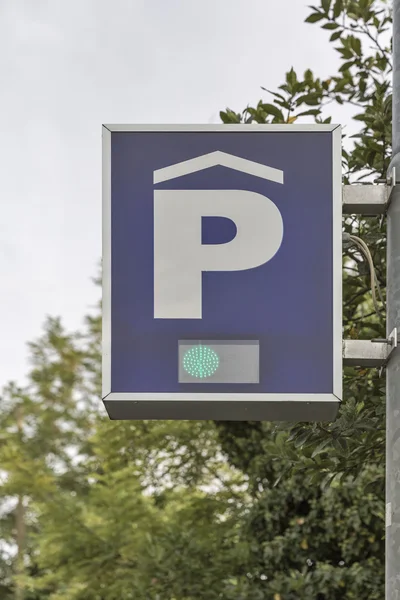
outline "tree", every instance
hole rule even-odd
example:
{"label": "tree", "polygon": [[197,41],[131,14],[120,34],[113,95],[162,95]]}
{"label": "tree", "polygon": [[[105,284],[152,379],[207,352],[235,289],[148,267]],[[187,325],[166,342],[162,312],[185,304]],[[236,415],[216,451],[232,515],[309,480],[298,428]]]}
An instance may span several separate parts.
{"label": "tree", "polygon": [[[217,436],[206,423],[178,423],[161,422],[128,424],[102,422],[93,438],[93,453],[86,468],[90,485],[87,493],[73,495],[61,489],[35,507],[42,527],[37,538],[42,575],[30,580],[31,590],[46,590],[52,600],[147,599],[218,599],[227,585],[226,578],[237,558],[236,546],[238,523],[243,509],[240,502],[231,504],[232,498],[243,496],[238,488],[239,478],[218,456]],[[205,491],[204,486],[212,486],[212,491]]]}
{"label": "tree", "polygon": [[0,555],[0,571],[2,598],[33,599],[37,595],[25,595],[24,576],[31,574],[36,575],[38,570],[32,536],[38,529],[37,514],[32,510],[34,500],[47,499],[57,486],[71,494],[87,485],[83,477],[83,461],[90,451],[88,437],[92,431],[96,417],[92,400],[99,394],[99,321],[87,317],[88,329],[81,334],[66,334],[58,319],[48,319],[41,339],[29,345],[32,366],[27,387],[23,390],[12,383],[4,389],[1,399],[0,426],[0,461],[3,475],[0,481],[1,496],[0,531],[4,547]]}
{"label": "tree", "polygon": [[[274,97],[271,105],[260,101],[255,108],[248,107],[239,114],[229,109],[220,113],[223,122],[290,123],[311,115],[317,123],[328,123],[332,119],[323,115],[331,103],[349,103],[359,108],[361,112],[354,117],[361,125],[360,132],[354,135],[343,151],[344,184],[367,178],[385,182],[390,160],[391,126],[391,90],[390,81],[391,65],[390,40],[387,33],[391,22],[391,17],[388,2],[381,0],[363,0],[358,2],[321,0],[320,7],[311,7],[312,11],[306,22],[321,24],[322,28],[333,32],[330,38],[343,61],[338,74],[322,82],[307,69],[301,81],[292,68],[286,75],[286,81],[277,92],[269,92]],[[301,446],[321,444],[318,453],[324,452],[332,457],[330,468],[332,473],[357,473],[358,465],[366,456],[377,465],[383,466],[384,446],[384,411],[383,407],[384,379],[363,369],[345,369],[345,400],[338,420],[328,427],[299,425],[294,431],[294,438],[301,436]],[[383,315],[377,315],[371,305],[368,269],[362,257],[352,247],[344,251],[344,337],[356,338],[385,337]],[[370,246],[381,286],[385,288],[385,225],[383,219],[354,216],[344,220],[344,231],[361,236]]]}
{"label": "tree", "polygon": [[[343,150],[344,184],[364,179],[385,180],[390,158],[391,122],[391,91],[389,78],[391,70],[390,42],[387,31],[392,20],[387,1],[367,0],[357,2],[321,0],[320,6],[314,7],[306,21],[321,24],[322,28],[332,32],[330,37],[340,55],[342,63],[338,74],[322,82],[308,70],[300,80],[292,68],[287,74],[285,83],[275,92],[269,92],[273,97],[272,103],[259,102],[256,107],[248,107],[239,114],[229,109],[221,113],[222,122],[292,123],[296,120],[311,116],[318,122],[330,122],[330,117],[325,116],[327,108],[332,102],[353,104],[361,110],[355,118],[360,124],[360,130]],[[288,441],[292,442],[297,451],[288,443],[278,453],[278,461],[286,455],[288,472],[302,475],[312,485],[319,484],[322,478],[336,486],[341,479],[341,487],[352,481],[360,483],[368,471],[370,476],[364,482],[380,502],[380,510],[374,512],[377,524],[383,530],[385,427],[384,380],[378,373],[359,369],[345,369],[344,399],[338,420],[331,424],[299,424],[292,426]],[[354,338],[385,337],[383,320],[371,307],[369,284],[366,280],[367,271],[363,259],[350,248],[344,251],[344,336]],[[344,231],[361,236],[371,247],[381,286],[385,287],[385,224],[380,218],[351,217],[344,221]],[[218,424],[223,446],[229,445],[229,455],[237,464],[242,447],[236,448],[237,430],[241,429],[241,435],[261,445],[269,426],[249,423],[245,426],[229,423]],[[376,579],[382,581],[383,564],[379,560],[375,567]],[[366,590],[357,597],[371,597]],[[246,469],[253,464],[253,456]],[[366,472],[359,466],[366,465]],[[256,479],[262,476],[256,472]]]}
{"label": "tree", "polygon": [[[30,347],[33,364],[26,390],[10,385],[3,394],[0,417],[3,507],[2,538],[9,544],[1,554],[0,577],[2,597],[23,600],[112,600],[122,598],[141,600],[249,600],[299,600],[379,599],[383,593],[384,378],[361,369],[345,369],[345,399],[335,424],[277,424],[246,422],[109,422],[100,407],[100,317],[88,318],[83,333],[67,335],[57,320],[49,320],[41,340]],[[380,0],[321,0],[306,20],[326,28],[343,61],[338,73],[323,81],[308,70],[301,79],[292,68],[277,91],[271,91],[272,102],[261,102],[238,113],[228,109],[221,113],[222,122],[288,122],[305,119],[326,122],[330,103],[351,103],[359,108],[360,131],[353,140],[345,139],[344,182],[385,177],[390,157],[390,57],[387,33],[391,18],[387,2]],[[383,319],[373,312],[365,263],[357,252],[348,247],[344,253],[344,331],[347,338],[384,336]],[[371,247],[380,283],[385,287],[385,223],[376,218],[349,217],[344,224],[345,231],[359,234]]]}

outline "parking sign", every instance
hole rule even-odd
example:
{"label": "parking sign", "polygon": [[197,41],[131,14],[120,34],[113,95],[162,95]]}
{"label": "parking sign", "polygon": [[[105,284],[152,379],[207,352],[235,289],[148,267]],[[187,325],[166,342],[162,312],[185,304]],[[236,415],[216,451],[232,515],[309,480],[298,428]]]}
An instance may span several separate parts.
{"label": "parking sign", "polygon": [[120,126],[103,126],[103,399],[111,419],[331,420],[335,416],[341,396],[342,378],[341,239],[341,127],[328,125]]}

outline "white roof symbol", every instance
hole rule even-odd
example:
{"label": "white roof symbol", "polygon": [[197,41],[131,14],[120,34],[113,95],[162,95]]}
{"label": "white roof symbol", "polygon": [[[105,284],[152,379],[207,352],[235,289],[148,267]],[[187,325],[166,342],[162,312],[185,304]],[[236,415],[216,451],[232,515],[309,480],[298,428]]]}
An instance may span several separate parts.
{"label": "white roof symbol", "polygon": [[162,168],[154,171],[154,183],[157,184],[175,178],[196,172],[207,168],[219,165],[223,166],[278,183],[283,184],[283,171],[272,167],[220,151],[216,151],[207,154]]}

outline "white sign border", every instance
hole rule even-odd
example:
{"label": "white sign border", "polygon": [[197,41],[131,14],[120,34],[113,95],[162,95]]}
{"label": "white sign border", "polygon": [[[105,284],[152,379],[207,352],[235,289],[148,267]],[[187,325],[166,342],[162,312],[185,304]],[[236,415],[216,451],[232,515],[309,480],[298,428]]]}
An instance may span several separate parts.
{"label": "white sign border", "polygon": [[[342,379],[343,375],[342,356],[342,187],[341,126],[332,124],[288,125],[281,124],[259,125],[133,125],[107,124],[102,126],[102,209],[103,215],[102,230],[102,399],[109,407],[112,402],[156,402],[188,402],[199,401],[207,403],[212,402],[247,402],[296,403],[331,403],[333,415],[342,398]],[[332,192],[333,196],[333,394],[286,394],[190,393],[127,393],[111,392],[111,132],[132,132],[233,132],[237,133],[278,132],[282,133],[305,132],[332,132],[333,186]]]}

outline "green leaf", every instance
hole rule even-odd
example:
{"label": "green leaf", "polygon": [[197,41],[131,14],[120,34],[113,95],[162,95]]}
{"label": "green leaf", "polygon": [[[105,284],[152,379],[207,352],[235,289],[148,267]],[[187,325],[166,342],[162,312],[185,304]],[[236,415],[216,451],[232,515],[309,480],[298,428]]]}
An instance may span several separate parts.
{"label": "green leaf", "polygon": [[222,121],[222,122],[226,124],[230,122],[229,118],[226,112],[222,111],[220,111],[219,115]]}
{"label": "green leaf", "polygon": [[262,90],[267,92],[278,98],[283,101],[285,101],[285,97],[282,95],[276,92],[275,92],[263,87],[261,87]]}
{"label": "green leaf", "polygon": [[220,113],[220,117],[222,121],[224,124],[235,123],[240,123],[241,119],[240,115],[235,113],[229,109],[227,109],[226,112],[222,111]]}
{"label": "green leaf", "polygon": [[309,438],[312,434],[312,430],[306,430],[302,433],[295,439],[294,444],[295,448],[298,448],[304,445],[304,444]]}
{"label": "green leaf", "polygon": [[303,103],[307,104],[308,105],[318,105],[320,102],[320,98],[319,94],[313,93],[315,94],[307,94],[299,97],[296,101],[297,106],[298,106]]}
{"label": "green leaf", "polygon": [[304,73],[304,80],[307,82],[312,82],[314,78],[313,73],[311,69],[307,69]]}
{"label": "green leaf", "polygon": [[326,437],[328,438],[323,439],[316,447],[313,452],[311,456],[313,458],[322,452],[331,442],[331,438],[330,437]]}
{"label": "green leaf", "polygon": [[354,51],[357,55],[358,56],[362,56],[362,50],[361,41],[359,38],[353,37],[351,39],[351,46]]}
{"label": "green leaf", "polygon": [[[350,49],[346,48],[337,48],[338,52],[341,54],[341,58],[345,59],[349,59],[353,57],[354,56],[352,51]],[[343,41],[342,39],[341,41]]]}
{"label": "green leaf", "polygon": [[285,109],[289,110],[291,107],[290,103],[287,101],[285,101],[275,100],[275,103]]}
{"label": "green leaf", "polygon": [[293,441],[299,434],[299,427],[294,427],[290,432],[290,433],[287,440],[289,442]]}
{"label": "green leaf", "polygon": [[313,13],[306,18],[305,21],[307,23],[314,23],[319,21],[323,19],[324,18],[324,14],[319,12],[315,13]]}
{"label": "green leaf", "polygon": [[348,449],[348,445],[347,440],[343,437],[338,437],[340,438],[333,439],[333,445],[337,450],[341,451],[345,451]]}
{"label": "green leaf", "polygon": [[328,13],[331,4],[331,0],[321,0],[321,5],[325,12]]}
{"label": "green leaf", "polygon": [[319,109],[311,109],[297,114],[298,117],[302,116],[306,116],[311,115],[315,116],[321,113],[321,110]]}
{"label": "green leaf", "polygon": [[336,0],[333,10],[333,17],[335,18],[339,17],[343,9],[343,0]]}
{"label": "green leaf", "polygon": [[339,71],[343,72],[346,71],[351,68],[354,64],[354,60],[350,61],[348,61],[344,63],[343,64],[340,68]]}
{"label": "green leaf", "polygon": [[324,490],[330,486],[335,478],[337,474],[336,471],[334,474],[330,473],[325,479],[322,484],[322,489]]}
{"label": "green leaf", "polygon": [[341,30],[333,33],[330,37],[330,41],[334,41],[340,38],[342,34],[342,30]]}
{"label": "green leaf", "polygon": [[334,90],[336,92],[341,92],[346,88],[347,84],[346,80],[344,79],[340,79],[336,84]]}
{"label": "green leaf", "polygon": [[272,115],[278,119],[284,122],[284,118],[283,114],[279,108],[274,104],[264,104],[264,103],[261,105],[263,110],[268,114]]}
{"label": "green leaf", "polygon": [[298,82],[296,73],[292,67],[286,74],[286,81],[288,85],[292,88],[294,88]]}
{"label": "green leaf", "polygon": [[330,30],[334,30],[339,28],[341,26],[337,23],[330,22],[322,26],[322,29]]}
{"label": "green leaf", "polygon": [[280,482],[289,471],[290,471],[291,467],[292,466],[290,466],[285,469],[283,469],[276,480],[274,481],[273,486],[274,488],[278,486]]}

